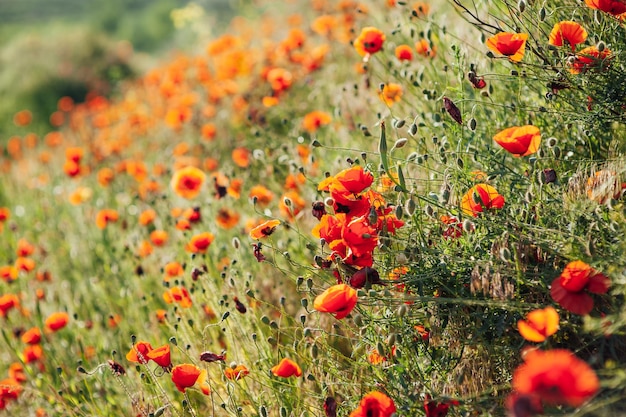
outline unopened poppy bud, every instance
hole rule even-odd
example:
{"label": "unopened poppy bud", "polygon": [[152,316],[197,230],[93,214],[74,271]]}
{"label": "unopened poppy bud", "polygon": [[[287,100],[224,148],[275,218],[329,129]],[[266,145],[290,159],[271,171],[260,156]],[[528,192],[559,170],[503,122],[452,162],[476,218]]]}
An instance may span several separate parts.
{"label": "unopened poppy bud", "polygon": [[384,357],[386,351],[384,346],[383,343],[379,341],[380,342],[377,342],[376,350],[378,351],[378,354]]}
{"label": "unopened poppy bud", "polygon": [[272,338],[271,336],[267,338],[267,343],[273,346],[277,344],[277,340],[273,337]]}
{"label": "unopened poppy bud", "polygon": [[301,301],[301,305],[306,309],[308,306],[308,299],[304,298],[302,298]]}
{"label": "unopened poppy bud", "polygon": [[372,289],[368,291],[368,296],[373,298],[378,296],[378,292],[375,290]]}
{"label": "unopened poppy bud", "polygon": [[414,122],[410,127],[409,129],[409,133],[414,136],[417,133],[418,127]]}
{"label": "unopened poppy bud", "polygon": [[322,146],[320,142],[316,139],[314,139],[311,144],[312,147],[320,147]]}
{"label": "unopened poppy bud", "polygon": [[281,406],[279,411],[280,417],[287,417],[288,415],[287,409],[285,407]]}
{"label": "unopened poppy bud", "polygon": [[324,203],[326,206],[333,207],[335,202],[332,198],[329,197],[324,200]]}
{"label": "unopened poppy bud", "polygon": [[542,183],[546,184],[555,182],[556,180],[556,173],[554,169],[544,169],[541,173],[541,179]]}
{"label": "unopened poppy bud", "polygon": [[524,0],[520,0],[518,3],[518,9],[520,13],[523,13],[525,10],[526,6],[526,2]]}
{"label": "unopened poppy bud", "polygon": [[284,205],[288,207],[291,207],[293,203],[292,204],[292,200],[288,197],[284,197],[283,200]]}
{"label": "unopened poppy bud", "polygon": [[306,337],[311,337],[312,335],[312,329],[309,327],[305,327],[303,331],[303,335]]}
{"label": "unopened poppy bud", "polygon": [[261,416],[262,417],[267,417],[267,410],[265,406],[261,405],[259,408],[259,413]]}
{"label": "unopened poppy bud", "polygon": [[265,324],[265,325],[269,325],[270,321],[269,317],[265,315],[264,314],[261,318],[261,322]]}
{"label": "unopened poppy bud", "polygon": [[401,205],[397,205],[395,208],[395,215],[398,220],[402,219],[404,212],[403,206]]}
{"label": "unopened poppy bud", "polygon": [[354,323],[358,326],[361,327],[364,325],[363,318],[360,314],[356,314],[353,319]]}
{"label": "unopened poppy bud", "polygon": [[542,23],[545,20],[546,16],[546,9],[543,7],[542,7],[539,12],[539,19]]}
{"label": "unopened poppy bud", "polygon": [[311,355],[314,359],[318,357],[319,350],[316,344],[313,344],[311,347]]}
{"label": "unopened poppy bud", "polygon": [[405,120],[401,119],[394,121],[394,127],[397,129],[402,128],[405,124]]}
{"label": "unopened poppy bud", "polygon": [[407,138],[400,138],[394,143],[393,148],[399,149],[403,147],[407,144],[408,140]]}
{"label": "unopened poppy bud", "polygon": [[232,240],[232,244],[235,249],[239,249],[240,245],[240,240],[236,237],[235,236]]}
{"label": "unopened poppy bud", "polygon": [[465,168],[464,167],[464,163],[462,159],[460,158],[458,158],[456,162],[457,162],[457,166],[461,169]]}
{"label": "unopened poppy bud", "polygon": [[525,201],[530,204],[533,200],[534,199],[534,195],[529,191],[528,190],[525,194]]}
{"label": "unopened poppy bud", "polygon": [[431,205],[426,205],[424,209],[425,213],[430,217],[433,217],[434,211]]}
{"label": "unopened poppy bud", "polygon": [[392,346],[396,343],[397,334],[392,332],[389,336],[387,340],[387,345],[391,347]]}
{"label": "unopened poppy bud", "polygon": [[221,320],[222,321],[224,321],[229,317],[230,313],[231,312],[227,311],[222,315]]}
{"label": "unopened poppy bud", "polygon": [[606,49],[606,45],[603,41],[599,41],[596,46],[598,52],[602,52]]}
{"label": "unopened poppy bud", "polygon": [[307,319],[307,316],[303,314],[302,313],[299,317],[300,320],[302,325],[304,325]]}
{"label": "unopened poppy bud", "polygon": [[463,222],[462,227],[463,225],[463,230],[468,233],[472,232],[474,229],[474,223],[468,219],[465,219]]}
{"label": "unopened poppy bud", "polygon": [[378,220],[378,216],[374,207],[372,207],[369,212],[368,217],[368,221],[370,225],[373,225],[377,224]]}
{"label": "unopened poppy bud", "polygon": [[509,262],[511,259],[511,254],[509,249],[505,247],[502,247],[500,250],[500,258],[505,262]]}
{"label": "unopened poppy bud", "polygon": [[169,406],[164,406],[159,408],[154,412],[153,416],[155,417],[159,417],[163,415],[165,411]]}
{"label": "unopened poppy bud", "polygon": [[470,130],[475,131],[477,126],[477,122],[475,118],[471,118],[469,121],[468,126],[470,129]]}
{"label": "unopened poppy bud", "polygon": [[555,158],[559,159],[561,155],[561,151],[560,147],[556,146],[555,146],[552,148]]}
{"label": "unopened poppy bud", "polygon": [[408,307],[404,304],[403,304],[399,306],[396,311],[396,315],[399,317],[405,317],[408,311]]}

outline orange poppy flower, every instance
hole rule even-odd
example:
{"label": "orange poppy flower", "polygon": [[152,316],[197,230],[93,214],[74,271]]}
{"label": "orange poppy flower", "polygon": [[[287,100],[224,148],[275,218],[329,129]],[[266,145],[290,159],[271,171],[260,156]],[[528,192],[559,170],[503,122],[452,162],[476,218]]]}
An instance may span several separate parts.
{"label": "orange poppy flower", "polygon": [[160,323],[164,323],[167,319],[167,311],[163,309],[157,309],[155,313],[157,320]]}
{"label": "orange poppy flower", "polygon": [[151,349],[145,354],[148,359],[152,360],[160,366],[164,368],[171,368],[170,346],[167,344],[157,348]]}
{"label": "orange poppy flower", "polygon": [[536,350],[528,351],[524,357],[524,363],[515,370],[513,375],[512,386],[514,390],[523,395],[537,396],[546,403],[556,405],[569,405],[575,407],[579,406],[594,395],[599,390],[599,381],[597,375],[587,363],[579,359],[568,350],[560,349],[546,351]]}
{"label": "orange poppy flower", "polygon": [[194,253],[206,253],[208,248],[214,240],[214,235],[209,232],[205,232],[193,236],[189,242],[186,247],[187,251]]}
{"label": "orange poppy flower", "polygon": [[341,232],[341,236],[345,245],[349,247],[352,254],[358,256],[368,253],[371,253],[377,245],[378,241],[378,234],[376,228],[369,224],[368,216],[364,215],[365,216],[356,217],[350,220],[348,224],[343,227]]}
{"label": "orange poppy flower", "polygon": [[111,168],[107,167],[103,167],[105,168],[100,169],[97,174],[97,179],[99,184],[104,187],[108,186],[112,181],[114,177],[114,172]]}
{"label": "orange poppy flower", "polygon": [[436,55],[436,48],[431,42],[426,39],[422,39],[415,43],[415,47],[417,54],[427,58],[434,58]]}
{"label": "orange poppy flower", "polygon": [[314,308],[318,311],[322,312],[333,313],[336,319],[340,319],[344,318],[353,310],[357,303],[357,294],[355,290],[346,284],[338,284],[332,286],[316,297],[314,301]]}
{"label": "orange poppy flower", "polygon": [[206,381],[207,375],[207,371],[199,368],[192,364],[182,364],[175,366],[172,370],[172,380],[179,391],[184,393],[186,389],[198,384],[205,395],[210,395],[210,389]]}
{"label": "orange poppy flower", "polygon": [[499,145],[512,154],[517,157],[526,156],[535,153],[539,148],[541,139],[541,135],[539,129],[532,125],[526,125],[521,127],[515,126],[503,130],[496,134],[493,138]]}
{"label": "orange poppy flower", "polygon": [[184,270],[182,266],[179,262],[174,261],[167,263],[164,267],[164,274],[165,272],[167,278],[170,278],[182,275],[184,271]]}
{"label": "orange poppy flower", "polygon": [[[292,219],[300,213],[306,206],[306,202],[300,195],[296,190],[292,190],[285,193],[280,200],[279,207],[280,211],[282,215]],[[290,205],[286,204],[289,200]]]}
{"label": "orange poppy flower", "polygon": [[267,205],[274,199],[274,194],[268,189],[262,185],[255,185],[250,189],[249,196],[252,199],[256,199],[256,204],[263,206]]}
{"label": "orange poppy flower", "polygon": [[626,4],[621,0],[585,0],[585,4],[589,7],[593,9],[597,9],[610,14],[614,16],[618,16],[626,13]]}
{"label": "orange poppy flower", "polygon": [[232,152],[232,158],[234,163],[238,166],[242,168],[247,168],[250,163],[251,152],[247,148],[241,147],[237,147]]}
{"label": "orange poppy flower", "polygon": [[41,339],[41,332],[39,328],[35,327],[33,327],[27,331],[22,334],[21,339],[23,343],[31,345],[40,343]]}
{"label": "orange poppy flower", "polygon": [[69,320],[69,315],[65,312],[56,312],[47,317],[45,321],[45,326],[49,331],[55,332],[63,328],[68,324]]}
{"label": "orange poppy flower", "polygon": [[314,133],[322,126],[328,125],[332,119],[330,115],[326,112],[317,110],[309,113],[304,116],[302,123],[303,128],[310,133]]}
{"label": "orange poppy flower", "polygon": [[535,342],[543,342],[548,337],[556,333],[559,327],[559,316],[556,310],[552,307],[547,307],[544,309],[540,309],[534,310],[527,314],[526,320],[518,320],[518,330],[522,337],[528,341]]}
{"label": "orange poppy flower", "polygon": [[32,113],[28,110],[21,110],[14,115],[13,120],[14,124],[17,126],[26,126],[30,124],[32,120]]}
{"label": "orange poppy flower", "polygon": [[203,184],[207,176],[198,168],[192,166],[188,166],[175,172],[171,181],[171,186],[175,193],[184,198],[191,199],[197,196],[200,192]]}
{"label": "orange poppy flower", "polygon": [[489,49],[495,53],[507,56],[512,62],[519,62],[523,58],[525,51],[525,47],[528,36],[528,34],[522,33],[517,33],[501,32],[487,39],[486,44]]}
{"label": "orange poppy flower", "polygon": [[26,376],[24,368],[21,363],[16,362],[11,364],[8,370],[8,374],[9,378],[12,378],[18,382],[23,382],[27,381],[27,376]]}
{"label": "orange poppy flower", "polygon": [[43,358],[43,350],[40,344],[36,344],[34,345],[29,345],[24,348],[22,352],[22,355],[24,363],[32,363],[38,361]]}
{"label": "orange poppy flower", "polygon": [[228,379],[233,380],[238,380],[243,377],[249,374],[249,370],[243,365],[238,365],[234,368],[230,367],[225,368],[224,373],[224,374]]}
{"label": "orange poppy flower", "polygon": [[149,359],[147,355],[153,349],[150,343],[143,341],[139,341],[130,349],[126,356],[126,359],[131,362],[140,363],[147,363]]}
{"label": "orange poppy flower", "polygon": [[18,306],[19,306],[19,299],[17,295],[8,293],[10,294],[3,294],[0,298],[0,317],[5,317],[10,310]]}
{"label": "orange poppy flower", "polygon": [[152,224],[156,218],[156,213],[157,212],[152,209],[147,209],[140,213],[138,220],[140,225],[145,226]]}
{"label": "orange poppy flower", "polygon": [[571,21],[563,21],[556,23],[549,35],[549,44],[557,46],[564,46],[564,41],[571,46],[572,52],[575,52],[575,46],[585,41],[588,35],[586,30],[578,23]]}
{"label": "orange poppy flower", "polygon": [[553,299],[562,307],[575,314],[582,315],[588,314],[593,308],[594,303],[592,297],[587,293],[602,294],[607,292],[611,283],[609,278],[598,272],[587,264],[579,260],[568,263],[564,269],[560,276],[555,279],[551,284],[550,293]]}
{"label": "orange poppy flower", "polygon": [[152,254],[154,250],[154,249],[151,243],[147,240],[143,240],[140,244],[137,250],[137,255],[140,257],[146,257]]}
{"label": "orange poppy flower", "polygon": [[393,400],[383,393],[377,391],[373,391],[365,395],[361,400],[358,408],[351,413],[348,417],[368,417],[372,416],[381,417],[389,417],[397,411]]}
{"label": "orange poppy flower", "polygon": [[6,401],[11,400],[17,400],[23,389],[19,382],[13,378],[6,378],[0,381],[0,409],[4,409],[6,405]]}
{"label": "orange poppy flower", "polygon": [[265,237],[269,236],[275,231],[276,227],[280,225],[281,221],[276,219],[272,220],[269,220],[251,229],[249,234],[252,239],[258,240]]}
{"label": "orange poppy flower", "polygon": [[277,93],[279,93],[288,89],[289,89],[293,81],[293,77],[292,73],[282,68],[273,68],[267,72],[266,76],[267,80],[270,84],[271,88]]}
{"label": "orange poppy flower", "polygon": [[288,358],[283,358],[278,364],[271,368],[271,371],[274,376],[285,378],[288,378],[292,376],[300,377],[302,375],[302,371],[298,364],[292,360]]}
{"label": "orange poppy flower", "polygon": [[215,139],[217,133],[217,129],[214,123],[205,123],[201,128],[201,133],[202,137],[206,140],[211,141]]}
{"label": "orange poppy flower", "polygon": [[6,207],[0,207],[0,223],[2,223],[9,219],[10,217],[10,210]]}
{"label": "orange poppy flower", "polygon": [[227,208],[220,208],[216,216],[216,221],[219,226],[225,229],[230,229],[237,225],[241,216],[238,213],[231,209]]}
{"label": "orange poppy flower", "polygon": [[413,55],[412,48],[408,45],[400,45],[396,47],[395,51],[395,55],[398,60],[403,61],[410,61],[413,59]]}
{"label": "orange poppy flower", "polygon": [[72,160],[66,160],[63,166],[63,172],[70,177],[75,177],[79,175],[81,171],[81,167],[80,167],[79,163]]}
{"label": "orange poppy flower", "polygon": [[34,260],[30,258],[26,257],[18,257],[15,262],[14,266],[16,270],[21,271],[28,272],[33,271],[36,265]]}
{"label": "orange poppy flower", "polygon": [[154,231],[150,233],[150,239],[152,243],[156,246],[162,246],[167,242],[168,238],[168,234],[166,231],[160,230],[154,230]]}
{"label": "orange poppy flower", "polygon": [[505,205],[505,200],[503,196],[499,194],[495,188],[487,184],[478,184],[473,187],[462,197],[461,204],[461,208],[465,214],[476,217],[481,212],[486,209],[488,210],[493,209],[500,209]]}
{"label": "orange poppy flower", "polygon": [[97,213],[96,218],[96,226],[101,229],[105,229],[109,222],[115,222],[118,220],[119,216],[117,211],[113,209],[102,209]]}
{"label": "orange poppy flower", "polygon": [[399,102],[402,98],[403,90],[401,85],[396,83],[386,83],[382,90],[379,94],[379,98],[388,106],[392,106],[395,102]]}
{"label": "orange poppy flower", "polygon": [[597,48],[596,44],[592,46],[586,47],[578,52],[570,66],[570,72],[573,74],[579,74],[591,69],[598,70],[603,70],[607,68],[612,57],[612,51],[607,48],[601,51]]}
{"label": "orange poppy flower", "polygon": [[180,286],[176,286],[171,288],[163,293],[163,298],[166,303],[170,304],[175,302],[178,303],[181,308],[188,308],[192,306],[192,301],[190,297],[189,293],[186,288]]}
{"label": "orange poppy flower", "polygon": [[23,257],[28,256],[34,253],[35,247],[25,239],[23,238],[22,238],[18,240],[16,252],[17,256]]}
{"label": "orange poppy flower", "polygon": [[3,265],[5,266],[0,266],[0,278],[4,280],[6,282],[11,282],[17,279],[18,277],[19,271],[15,266],[11,265]]}
{"label": "orange poppy flower", "polygon": [[364,27],[359,35],[355,40],[353,45],[359,55],[364,56],[375,53],[381,50],[386,37],[384,33],[378,29],[374,27]]}

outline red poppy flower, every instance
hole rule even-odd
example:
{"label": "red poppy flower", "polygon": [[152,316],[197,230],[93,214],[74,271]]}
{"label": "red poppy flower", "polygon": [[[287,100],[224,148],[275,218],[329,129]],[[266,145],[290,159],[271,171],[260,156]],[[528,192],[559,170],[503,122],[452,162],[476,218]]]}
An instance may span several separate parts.
{"label": "red poppy flower", "polygon": [[292,360],[288,358],[283,358],[277,365],[271,368],[272,375],[279,377],[286,378],[296,375],[295,376],[299,377],[302,375],[302,371],[298,364]]}
{"label": "red poppy flower", "polygon": [[200,192],[203,184],[207,176],[198,168],[192,166],[188,166],[175,172],[171,181],[171,186],[174,192],[180,196],[187,199],[191,199],[197,196]]}
{"label": "red poppy flower", "polygon": [[153,349],[150,343],[143,341],[139,341],[130,349],[126,356],[126,359],[131,362],[142,363],[147,363],[149,359],[147,355]]}
{"label": "red poppy flower", "polygon": [[149,359],[152,360],[160,366],[164,368],[171,368],[171,363],[170,346],[167,344],[160,347],[149,350],[145,356]]}
{"label": "red poppy flower", "polygon": [[341,319],[345,317],[353,310],[357,303],[357,295],[355,290],[346,284],[339,284],[332,286],[315,298],[314,303],[314,308],[318,311],[322,312],[333,313],[337,319]]}
{"label": "red poppy flower", "polygon": [[96,218],[96,226],[101,229],[105,229],[109,222],[115,222],[118,220],[119,216],[117,211],[113,209],[102,209],[97,213]]}
{"label": "red poppy flower", "polygon": [[190,252],[195,253],[206,253],[208,248],[214,240],[214,235],[209,232],[205,232],[193,236],[185,248]]}
{"label": "red poppy flower", "polygon": [[36,327],[34,327],[24,333],[21,337],[21,341],[26,344],[32,345],[40,343],[42,335],[40,329]]}
{"label": "red poppy flower", "polygon": [[349,417],[389,417],[397,411],[393,400],[383,393],[377,391],[373,391],[365,395],[361,400],[358,408],[351,413]]}
{"label": "red poppy flower", "polygon": [[592,46],[587,47],[579,51],[576,55],[570,67],[570,72],[573,74],[583,73],[591,69],[598,70],[602,70],[607,68],[612,57],[612,51],[607,48],[601,51],[597,48],[596,44]]}
{"label": "red poppy flower", "polygon": [[199,368],[192,364],[182,364],[175,366],[172,370],[172,380],[179,391],[184,393],[186,389],[198,384],[205,395],[210,394],[210,389],[206,381],[207,375],[207,371]]}
{"label": "red poppy flower", "polygon": [[65,327],[69,321],[69,315],[64,312],[56,312],[47,317],[45,321],[45,326],[49,331],[55,332]]}
{"label": "red poppy flower", "polygon": [[391,106],[395,103],[400,101],[402,97],[403,93],[403,89],[401,85],[396,83],[386,83],[383,88],[381,92],[379,93],[379,97],[387,106]]}
{"label": "red poppy flower", "polygon": [[441,402],[438,402],[432,399],[430,395],[426,393],[424,403],[424,408],[426,417],[445,417],[448,413],[450,405],[457,405],[460,403],[455,400],[445,400]]}
{"label": "red poppy flower", "polygon": [[548,337],[556,333],[559,327],[559,316],[556,310],[552,307],[546,307],[548,308],[534,310],[526,315],[526,320],[518,320],[518,330],[524,339],[533,342],[543,342]]}
{"label": "red poppy flower", "polygon": [[599,380],[595,373],[589,365],[575,356],[570,351],[562,349],[556,349],[548,351],[534,350],[527,353],[524,358],[524,363],[513,372],[512,388],[519,394],[537,396],[546,403],[556,405],[569,405],[575,407],[579,406],[594,395],[599,390]]}
{"label": "red poppy flower", "polygon": [[188,308],[192,306],[192,301],[190,297],[189,293],[186,288],[179,286],[175,286],[164,292],[163,297],[166,303],[170,304],[176,302],[182,308]]}
{"label": "red poppy flower", "polygon": [[358,53],[362,56],[375,53],[381,50],[386,37],[384,33],[378,29],[374,27],[364,27],[361,32],[354,42],[354,47]]}
{"label": "red poppy flower", "polygon": [[585,4],[589,7],[593,9],[597,9],[610,14],[614,16],[618,16],[622,14],[626,13],[626,3],[622,0],[585,0]]}
{"label": "red poppy flower", "polygon": [[553,299],[562,307],[575,314],[582,315],[588,314],[593,308],[594,303],[592,297],[587,293],[602,294],[607,292],[611,283],[609,278],[598,272],[582,261],[578,260],[569,263],[564,269],[560,276],[555,279],[551,285],[550,293]]}
{"label": "red poppy flower", "polygon": [[398,60],[403,61],[408,61],[412,60],[413,56],[412,48],[408,45],[400,45],[396,47],[395,51],[395,55]]}
{"label": "red poppy flower", "polygon": [[317,110],[309,113],[304,116],[302,123],[303,128],[310,133],[315,133],[321,126],[328,125],[332,119],[330,115],[326,112]]}
{"label": "red poppy flower", "polygon": [[517,33],[501,32],[487,39],[486,44],[489,49],[495,53],[507,56],[512,62],[519,62],[523,58],[525,51],[525,47],[528,36],[528,34],[522,33]]}
{"label": "red poppy flower", "polygon": [[586,40],[588,35],[586,30],[578,23],[571,21],[562,21],[557,23],[556,23],[549,35],[549,44],[557,46],[563,46],[565,40],[571,47],[573,53],[575,50],[575,46],[582,43]]}
{"label": "red poppy flower", "polygon": [[487,184],[478,184],[473,187],[462,197],[461,204],[461,208],[465,214],[476,217],[481,212],[485,209],[501,209],[504,205],[505,201],[503,196],[499,194],[495,188]]}
{"label": "red poppy flower", "polygon": [[512,154],[517,157],[529,155],[536,152],[539,148],[541,137],[539,129],[537,127],[530,125],[526,125],[524,126],[516,126],[505,129],[496,134],[493,138],[499,145]]}
{"label": "red poppy flower", "polygon": [[19,299],[17,295],[13,294],[5,294],[0,297],[0,317],[5,317],[11,309],[15,308],[15,307],[19,306]]}
{"label": "red poppy flower", "polygon": [[351,220],[342,230],[341,236],[344,242],[349,248],[352,254],[359,256],[363,254],[372,252],[376,247],[378,240],[376,228],[370,225],[367,216],[361,216]]}

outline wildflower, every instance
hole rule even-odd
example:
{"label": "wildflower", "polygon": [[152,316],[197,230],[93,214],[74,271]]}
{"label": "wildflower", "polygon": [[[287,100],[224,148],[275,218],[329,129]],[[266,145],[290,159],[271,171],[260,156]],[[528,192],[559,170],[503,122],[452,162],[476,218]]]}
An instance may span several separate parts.
{"label": "wildflower", "polygon": [[231,209],[227,208],[220,208],[216,216],[216,221],[219,226],[225,229],[230,229],[237,225],[238,221],[239,223],[240,215]]}
{"label": "wildflower", "polygon": [[150,233],[150,239],[152,243],[156,246],[164,246],[168,239],[168,234],[166,231],[160,230],[155,230]]}
{"label": "wildflower", "polygon": [[39,344],[41,340],[41,332],[39,328],[35,327],[34,327],[23,333],[21,337],[21,341],[26,344],[32,345],[35,344]]}
{"label": "wildflower", "polygon": [[395,55],[398,60],[403,61],[411,61],[413,57],[412,48],[408,45],[403,44],[396,47],[395,51]]}
{"label": "wildflower", "polygon": [[527,315],[525,320],[518,320],[518,329],[523,338],[532,342],[543,342],[548,337],[556,333],[559,327],[559,316],[556,310],[552,307],[546,307],[548,308],[534,310]]}
{"label": "wildflower", "polygon": [[175,172],[171,181],[171,186],[175,193],[184,198],[191,199],[197,196],[200,192],[202,186],[207,176],[198,168],[192,166],[188,166]]}
{"label": "wildflower", "polygon": [[109,222],[115,222],[118,220],[119,216],[117,211],[113,209],[102,209],[97,213],[96,218],[96,226],[100,229],[105,229]]}
{"label": "wildflower", "polygon": [[585,4],[590,8],[599,10],[617,17],[625,13],[626,13],[626,4],[621,0],[585,0]]}
{"label": "wildflower", "polygon": [[34,253],[35,249],[34,245],[33,245],[23,238],[22,238],[18,240],[17,244],[16,255],[19,257],[25,257],[30,255]]}
{"label": "wildflower", "polygon": [[56,312],[47,317],[45,321],[45,326],[49,331],[55,332],[65,327],[69,321],[69,315],[64,312]]}
{"label": "wildflower", "polygon": [[323,408],[324,408],[325,413],[326,417],[336,417],[337,415],[337,403],[334,397],[327,397],[324,402]]}
{"label": "wildflower", "polygon": [[18,362],[14,362],[9,366],[8,373],[9,378],[12,378],[18,382],[23,382],[27,381],[27,376],[26,376],[24,368],[22,364]]}
{"label": "wildflower", "polygon": [[299,377],[302,375],[302,371],[298,364],[292,360],[288,358],[283,358],[277,365],[271,368],[272,375],[279,377],[286,378],[296,375],[295,376]]}
{"label": "wildflower", "polygon": [[11,282],[17,279],[18,278],[19,270],[13,265],[3,265],[5,266],[0,266],[0,278],[1,278],[6,282]]}
{"label": "wildflower", "polygon": [[188,308],[192,306],[192,301],[190,297],[189,293],[186,288],[180,286],[176,286],[171,288],[163,293],[163,298],[166,303],[170,304],[175,302],[178,303],[181,308]]}
{"label": "wildflower", "polygon": [[206,253],[208,248],[214,240],[214,235],[209,232],[205,232],[193,236],[189,242],[186,247],[187,250],[193,253]]}
{"label": "wildflower", "polygon": [[381,417],[389,417],[397,411],[393,400],[383,393],[377,391],[373,391],[365,395],[361,400],[358,408],[351,413],[348,417],[368,417],[372,416]]}
{"label": "wildflower", "polygon": [[219,361],[223,362],[226,359],[224,355],[220,355],[210,352],[206,351],[208,352],[203,352],[200,356],[200,360],[205,362],[209,362],[210,363]]}
{"label": "wildflower", "polygon": [[333,313],[336,319],[341,319],[345,317],[353,310],[357,303],[357,297],[356,290],[345,284],[339,284],[332,286],[316,297],[314,301],[314,308],[318,311],[322,312]]}
{"label": "wildflower", "polygon": [[147,352],[146,357],[156,363],[160,366],[167,369],[171,368],[170,346],[167,344],[160,347],[151,350]]}
{"label": "wildflower", "polygon": [[525,156],[535,153],[539,148],[541,137],[539,129],[532,125],[519,126],[510,127],[501,131],[492,138],[501,146],[516,157]]}
{"label": "wildflower", "polygon": [[242,168],[246,168],[249,166],[251,153],[247,148],[241,147],[237,147],[232,152],[232,158],[234,163],[238,166]]}
{"label": "wildflower", "polygon": [[10,294],[3,294],[0,298],[0,317],[6,317],[9,311],[14,308],[19,306],[19,299],[17,295],[8,293]]}
{"label": "wildflower", "polygon": [[306,114],[303,119],[302,124],[303,128],[310,133],[314,133],[322,126],[328,125],[332,119],[329,113],[317,110]]}
{"label": "wildflower", "polygon": [[434,58],[436,55],[436,48],[428,39],[422,39],[415,43],[415,47],[417,54],[423,56],[427,58]]}
{"label": "wildflower", "polygon": [[112,181],[114,177],[114,172],[111,168],[107,167],[103,167],[105,168],[100,169],[97,174],[97,179],[99,184],[104,187],[108,186]]}
{"label": "wildflower", "polygon": [[556,23],[549,35],[549,44],[557,46],[564,46],[564,42],[565,40],[571,47],[573,53],[575,50],[575,46],[585,41],[588,35],[586,30],[578,23],[571,21],[563,21]]}
{"label": "wildflower", "polygon": [[503,207],[505,202],[504,197],[499,194],[495,188],[487,184],[478,184],[473,187],[462,197],[461,204],[461,208],[465,214],[476,217],[481,212],[485,209],[489,210],[492,209],[499,209]]}
{"label": "wildflower", "polygon": [[198,384],[205,395],[210,395],[210,389],[206,381],[207,375],[207,371],[199,368],[192,364],[182,364],[175,366],[172,370],[172,380],[179,391],[184,393],[186,389]]}
{"label": "wildflower", "polygon": [[224,374],[227,379],[234,380],[238,380],[243,377],[249,374],[249,370],[243,365],[238,365],[234,368],[230,367],[225,368],[224,373]]}
{"label": "wildflower", "polygon": [[400,102],[403,92],[402,85],[395,83],[386,83],[383,88],[379,95],[380,99],[388,106],[392,105],[396,102]]}
{"label": "wildflower", "polygon": [[442,402],[438,402],[432,399],[430,395],[426,393],[424,401],[424,408],[426,417],[445,417],[449,410],[450,405],[457,405],[460,403],[455,400],[445,400]]}
{"label": "wildflower", "polygon": [[280,220],[273,219],[275,220],[269,220],[257,226],[250,230],[249,234],[252,239],[258,240],[265,237],[270,236],[275,230],[277,226],[281,224]]}
{"label": "wildflower", "polygon": [[568,263],[564,269],[560,276],[553,280],[550,291],[552,298],[562,307],[575,314],[582,315],[587,315],[592,309],[594,303],[592,297],[587,293],[602,294],[607,292],[611,283],[610,279],[592,268],[587,264],[579,260]]}
{"label": "wildflower", "polygon": [[31,363],[36,362],[43,358],[43,350],[40,344],[36,344],[34,345],[29,345],[24,348],[22,352],[22,356],[24,363]]}
{"label": "wildflower", "polygon": [[573,74],[578,74],[583,73],[590,69],[602,70],[607,68],[612,57],[612,51],[607,48],[601,51],[594,45],[580,50],[571,64],[570,71]]}
{"label": "wildflower", "polygon": [[126,355],[126,359],[131,362],[140,363],[147,363],[149,359],[147,355],[153,349],[150,343],[143,341],[139,341],[134,345]]}
{"label": "wildflower", "polygon": [[386,37],[384,33],[378,29],[374,27],[364,27],[361,32],[354,42],[354,47],[359,54],[359,55],[364,56],[375,53],[381,50]]}
{"label": "wildflower", "polygon": [[262,206],[268,205],[274,198],[274,194],[268,189],[262,185],[254,185],[250,190],[249,197],[252,199],[256,199],[256,203]]}
{"label": "wildflower", "polygon": [[507,56],[512,62],[520,62],[525,52],[525,47],[528,36],[528,34],[522,33],[517,33],[501,32],[487,39],[486,44],[489,49],[495,53]]}
{"label": "wildflower", "polygon": [[275,93],[279,93],[288,89],[289,89],[293,81],[293,75],[288,71],[282,68],[273,68],[267,72],[266,79],[270,84]]}
{"label": "wildflower", "polygon": [[520,394],[537,396],[546,403],[554,405],[569,405],[575,407],[579,406],[596,393],[599,388],[599,381],[595,373],[588,364],[579,359],[568,350],[560,349],[548,350],[550,351],[533,350],[527,353],[524,358],[524,363],[514,371],[512,383],[513,389]]}
{"label": "wildflower", "polygon": [[32,113],[28,110],[25,109],[18,112],[14,115],[13,120],[14,124],[17,126],[22,126],[20,127],[26,126],[30,124],[32,120]]}

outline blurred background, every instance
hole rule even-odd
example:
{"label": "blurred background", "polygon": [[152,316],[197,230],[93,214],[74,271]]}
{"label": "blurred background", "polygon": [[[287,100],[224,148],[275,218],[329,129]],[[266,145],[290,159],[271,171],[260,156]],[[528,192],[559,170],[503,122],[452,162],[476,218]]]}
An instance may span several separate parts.
{"label": "blurred background", "polygon": [[210,36],[224,29],[237,7],[236,2],[225,0],[199,0],[192,2],[185,0],[0,0],[0,106],[0,141],[13,128],[12,119],[17,110],[28,109],[33,113],[33,131],[50,129],[48,117],[55,110],[59,98],[67,95],[80,103],[88,92],[106,95],[113,94],[117,84],[143,72],[159,60],[159,55],[171,50],[192,50],[199,37]]}

